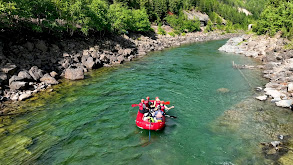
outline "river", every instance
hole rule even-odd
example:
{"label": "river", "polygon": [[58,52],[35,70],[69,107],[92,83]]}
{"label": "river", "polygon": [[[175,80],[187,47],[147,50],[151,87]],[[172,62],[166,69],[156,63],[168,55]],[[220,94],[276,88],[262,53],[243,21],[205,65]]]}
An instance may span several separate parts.
{"label": "river", "polygon": [[[273,140],[276,135],[292,131],[290,120],[293,117],[289,110],[277,108],[268,103],[259,102],[252,98],[259,95],[253,88],[264,85],[268,81],[261,78],[261,70],[241,70],[233,69],[232,61],[238,64],[258,65],[258,61],[239,55],[223,53],[216,50],[227,41],[221,40],[193,44],[151,53],[144,57],[120,66],[102,68],[91,72],[87,75],[85,80],[77,81],[71,81],[63,80],[62,84],[53,87],[53,92],[44,92],[25,102],[18,108],[27,113],[16,117],[5,126],[0,129],[0,156],[1,164],[160,164],[200,164],[270,164],[275,161],[265,157],[259,144],[261,142]],[[165,129],[157,132],[151,132],[151,138],[149,142],[149,131],[137,128],[135,122],[137,107],[132,108],[130,104],[135,104],[148,95],[153,99],[157,96],[166,101],[170,101],[175,108],[170,110],[167,114],[177,116],[176,120],[168,117]]]}

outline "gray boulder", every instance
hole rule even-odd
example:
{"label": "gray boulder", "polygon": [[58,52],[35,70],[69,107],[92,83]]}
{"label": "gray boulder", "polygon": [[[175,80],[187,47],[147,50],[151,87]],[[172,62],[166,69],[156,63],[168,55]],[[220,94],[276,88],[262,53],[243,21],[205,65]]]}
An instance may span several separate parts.
{"label": "gray boulder", "polygon": [[71,80],[77,80],[84,79],[84,72],[83,68],[74,68],[70,67],[72,68],[67,68],[65,71],[65,78]]}
{"label": "gray boulder", "polygon": [[56,79],[52,77],[48,74],[45,74],[40,80],[40,81],[45,83],[48,84],[54,84],[52,85],[57,84],[59,83]]}
{"label": "gray boulder", "polygon": [[184,11],[182,12],[186,15],[189,20],[192,20],[197,19],[201,22],[201,26],[206,26],[209,19],[209,16],[206,14],[200,13],[202,12],[198,12],[194,10],[192,11]]}
{"label": "gray boulder", "polygon": [[29,71],[29,73],[33,78],[35,81],[38,81],[42,76],[43,78],[43,74],[41,69],[40,68],[39,70],[37,66],[33,66]]}
{"label": "gray boulder", "polygon": [[120,64],[124,62],[125,60],[124,56],[122,55],[121,55],[117,57],[117,59]]}
{"label": "gray boulder", "polygon": [[28,83],[27,82],[19,81],[13,81],[15,82],[11,82],[11,84],[9,86],[11,90],[16,90],[25,89],[26,88]]}
{"label": "gray boulder", "polygon": [[23,79],[30,80],[32,79],[32,77],[27,70],[22,70],[24,71],[20,71],[18,74],[18,78],[19,77]]}
{"label": "gray boulder", "polygon": [[19,77],[15,75],[13,76],[9,79],[9,85],[13,82],[21,80],[23,80],[23,78]]}
{"label": "gray boulder", "polygon": [[56,71],[51,71],[53,72],[50,72],[50,76],[54,78],[59,75],[58,74],[58,73],[54,72]]}
{"label": "gray boulder", "polygon": [[28,91],[22,94],[20,94],[20,96],[18,98],[19,101],[21,101],[31,97],[32,96],[32,92],[30,91]]}
{"label": "gray boulder", "polygon": [[96,63],[95,63],[94,59],[90,56],[83,56],[82,59],[82,64],[85,66],[87,67],[85,68],[92,69],[94,68]]}

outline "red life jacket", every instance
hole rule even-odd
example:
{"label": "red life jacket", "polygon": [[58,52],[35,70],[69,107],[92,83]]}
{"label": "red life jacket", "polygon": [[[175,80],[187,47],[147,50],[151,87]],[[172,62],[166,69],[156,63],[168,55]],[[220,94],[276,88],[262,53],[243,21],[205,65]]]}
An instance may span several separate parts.
{"label": "red life jacket", "polygon": [[144,100],[144,104],[147,106],[145,107],[149,107],[149,101],[147,100],[145,102]]}
{"label": "red life jacket", "polygon": [[162,111],[166,110],[165,109],[165,106],[164,105],[162,106],[160,105]]}
{"label": "red life jacket", "polygon": [[155,101],[155,106],[156,108],[159,104],[160,106],[160,101]]}
{"label": "red life jacket", "polygon": [[139,110],[143,110],[143,103],[139,103]]}

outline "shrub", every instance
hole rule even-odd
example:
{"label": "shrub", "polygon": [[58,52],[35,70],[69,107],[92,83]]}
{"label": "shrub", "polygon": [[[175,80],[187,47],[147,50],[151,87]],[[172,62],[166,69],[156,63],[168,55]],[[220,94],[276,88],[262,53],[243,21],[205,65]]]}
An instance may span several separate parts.
{"label": "shrub", "polygon": [[175,33],[173,32],[169,32],[168,34],[173,37],[175,37]]}
{"label": "shrub", "polygon": [[162,35],[166,35],[166,32],[159,24],[158,29],[158,34]]}

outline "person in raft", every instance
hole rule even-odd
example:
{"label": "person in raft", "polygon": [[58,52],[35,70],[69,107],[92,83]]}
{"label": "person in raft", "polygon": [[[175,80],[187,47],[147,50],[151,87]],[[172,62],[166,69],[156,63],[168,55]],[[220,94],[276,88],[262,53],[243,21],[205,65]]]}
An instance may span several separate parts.
{"label": "person in raft", "polygon": [[159,104],[160,106],[160,101],[159,97],[156,97],[154,103],[154,104],[156,108]]}
{"label": "person in raft", "polygon": [[160,101],[160,105],[157,106],[157,109],[159,109],[165,112],[169,111],[170,109],[174,108],[174,106],[168,107],[165,105],[164,106],[164,101]]}
{"label": "person in raft", "polygon": [[151,97],[147,96],[145,102],[146,107],[149,108],[150,108],[151,101],[149,100],[150,98]]}
{"label": "person in raft", "polygon": [[155,122],[162,122],[163,116],[165,115],[166,109],[167,111],[173,108],[175,107],[173,106],[172,105],[169,109],[165,104],[164,106],[164,101],[160,101],[160,105],[159,105],[155,108],[155,112],[153,116],[155,117]]}
{"label": "person in raft", "polygon": [[141,99],[141,103],[139,103],[139,112],[143,114],[147,113],[150,111],[148,109],[150,108],[147,108],[145,104],[145,100],[143,99]]}

